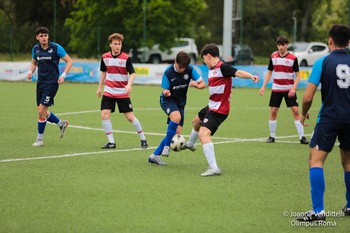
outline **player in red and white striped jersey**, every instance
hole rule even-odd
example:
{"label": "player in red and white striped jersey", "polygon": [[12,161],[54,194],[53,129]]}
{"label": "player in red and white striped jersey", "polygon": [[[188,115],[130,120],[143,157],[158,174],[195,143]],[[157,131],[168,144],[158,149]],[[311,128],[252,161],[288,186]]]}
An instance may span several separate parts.
{"label": "player in red and white striped jersey", "polygon": [[[111,112],[115,112],[115,105],[118,104],[119,113],[123,113],[127,120],[133,125],[141,140],[141,148],[146,149],[148,144],[139,120],[134,115],[131,100],[129,95],[132,89],[132,85],[135,78],[135,71],[132,63],[127,54],[121,51],[124,38],[123,34],[115,33],[108,37],[111,49],[112,50],[102,55],[100,67],[101,74],[98,88],[96,93],[98,97],[102,97],[101,104],[101,110],[102,126],[109,141],[101,149],[109,149],[116,148],[116,145],[113,134],[112,125],[110,119]],[[102,95],[102,88],[105,84],[104,90]]]}
{"label": "player in red and white striped jersey", "polygon": [[211,140],[211,135],[214,135],[220,125],[228,117],[230,109],[230,102],[232,90],[232,77],[237,77],[247,79],[252,79],[255,84],[259,81],[259,77],[242,70],[238,70],[232,66],[221,61],[219,57],[219,48],[214,44],[208,44],[203,47],[201,53],[204,63],[209,67],[208,76],[208,83],[210,96],[208,106],[204,107],[193,120],[192,123],[193,127],[190,138],[184,147],[184,149],[194,150],[194,144],[199,136],[205,156],[209,165],[209,169],[201,174],[203,176],[211,176],[220,175],[221,171],[218,167],[214,150],[214,146]]}
{"label": "player in red and white striped jersey", "polygon": [[270,137],[266,141],[267,143],[271,143],[275,142],[278,110],[284,97],[287,106],[291,109],[292,114],[294,118],[294,122],[298,133],[301,144],[309,144],[308,140],[304,137],[304,128],[300,121],[301,117],[299,113],[296,91],[297,86],[300,80],[299,67],[297,57],[287,51],[288,43],[288,38],[284,36],[279,36],[277,39],[277,45],[278,51],[271,55],[267,73],[259,94],[263,95],[267,84],[273,76],[272,90],[269,103],[270,109],[269,123]]}

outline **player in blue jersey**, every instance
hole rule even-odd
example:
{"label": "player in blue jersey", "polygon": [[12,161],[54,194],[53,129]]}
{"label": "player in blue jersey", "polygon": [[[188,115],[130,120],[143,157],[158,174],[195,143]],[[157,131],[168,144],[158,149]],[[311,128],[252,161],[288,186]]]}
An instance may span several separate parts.
{"label": "player in blue jersey", "polygon": [[[49,41],[49,30],[43,26],[36,29],[36,39],[40,42],[32,47],[32,61],[30,65],[30,69],[27,74],[27,78],[30,80],[34,71],[38,68],[38,75],[37,80],[36,95],[38,118],[38,134],[36,140],[31,146],[44,146],[43,137],[46,124],[47,121],[57,124],[60,129],[60,139],[64,136],[65,129],[68,127],[68,121],[59,119],[56,115],[48,110],[49,106],[54,106],[54,98],[59,88],[59,84],[63,84],[66,76],[72,66],[72,61],[70,57],[62,46],[56,43]],[[59,61],[61,57],[66,63],[64,71],[60,76],[59,71]]]}
{"label": "player in blue jersey", "polygon": [[167,114],[168,118],[167,122],[168,124],[166,135],[161,142],[155,151],[149,156],[148,161],[158,165],[165,165],[167,164],[160,160],[160,155],[169,156],[170,150],[169,146],[172,138],[176,133],[181,134],[182,129],[184,122],[184,111],[186,103],[188,87],[192,86],[198,89],[202,89],[206,87],[206,85],[202,78],[198,73],[193,66],[189,65],[190,61],[190,57],[186,52],[180,51],[177,55],[174,64],[168,67],[163,74],[161,86],[164,89],[160,96],[160,105],[164,112]]}
{"label": "player in blue jersey", "polygon": [[325,181],[323,167],[325,161],[329,153],[331,152],[337,138],[338,138],[342,165],[344,172],[344,178],[346,190],[346,204],[343,210],[345,215],[350,215],[350,87],[350,55],[345,51],[345,47],[349,44],[350,34],[350,28],[344,25],[333,25],[328,34],[329,39],[328,43],[331,53],[327,56],[320,58],[313,67],[303,99],[302,104],[302,122],[305,126],[305,121],[309,116],[308,112],[311,107],[314,95],[320,83],[321,85],[321,93],[322,105],[320,109],[310,144],[309,172],[312,204],[313,209],[296,220],[310,222],[325,221],[326,217],[324,207],[324,203]]}

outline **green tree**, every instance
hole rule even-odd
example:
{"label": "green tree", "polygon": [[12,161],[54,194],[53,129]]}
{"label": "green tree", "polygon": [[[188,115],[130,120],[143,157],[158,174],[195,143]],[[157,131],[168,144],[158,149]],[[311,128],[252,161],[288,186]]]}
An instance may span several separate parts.
{"label": "green tree", "polygon": [[[125,39],[124,50],[131,47],[135,48],[144,45],[151,46],[155,43],[159,43],[162,49],[173,47],[174,42],[174,38],[187,36],[190,37],[195,37],[195,32],[194,28],[199,16],[198,12],[201,12],[204,7],[204,0],[150,0],[146,1],[138,0],[120,0],[108,1],[108,3],[104,0],[78,0],[65,24],[70,30],[70,47],[81,56],[100,56],[101,49],[108,49],[107,37],[112,33],[117,32],[124,34]],[[146,15],[146,33],[144,38],[144,12]]]}

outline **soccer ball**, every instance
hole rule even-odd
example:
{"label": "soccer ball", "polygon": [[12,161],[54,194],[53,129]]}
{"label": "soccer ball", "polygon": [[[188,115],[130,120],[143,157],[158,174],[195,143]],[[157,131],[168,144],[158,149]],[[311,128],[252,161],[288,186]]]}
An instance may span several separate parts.
{"label": "soccer ball", "polygon": [[182,146],[185,144],[185,139],[182,135],[178,134],[175,134],[170,143],[170,149],[176,152],[182,151],[181,150]]}

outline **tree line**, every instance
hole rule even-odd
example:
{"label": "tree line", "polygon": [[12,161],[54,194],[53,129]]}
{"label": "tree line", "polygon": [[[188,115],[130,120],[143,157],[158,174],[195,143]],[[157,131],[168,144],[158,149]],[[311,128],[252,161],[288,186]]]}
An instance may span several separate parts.
{"label": "tree line", "polygon": [[[174,38],[181,37],[190,37],[195,38],[199,49],[206,43],[211,42],[222,44],[223,26],[223,12],[224,0],[99,0],[57,0],[45,1],[33,0],[29,1],[15,0],[0,0],[0,53],[28,53],[36,42],[34,32],[37,26],[47,26],[50,30],[50,39],[64,46],[68,52],[83,58],[99,57],[101,53],[109,49],[107,38],[112,32],[119,32],[125,35],[124,50],[146,46],[151,46],[158,42],[163,50],[173,46]],[[275,48],[275,40],[278,35],[287,35],[292,42],[295,20],[297,24],[296,31],[297,41],[316,41],[327,42],[327,33],[331,25],[335,23],[349,24],[349,0],[288,0],[241,0],[242,4],[242,19],[233,22],[235,30],[233,34],[232,43],[241,43],[248,44],[253,50],[255,55],[262,56],[268,56]],[[233,0],[234,7],[238,1]]]}

